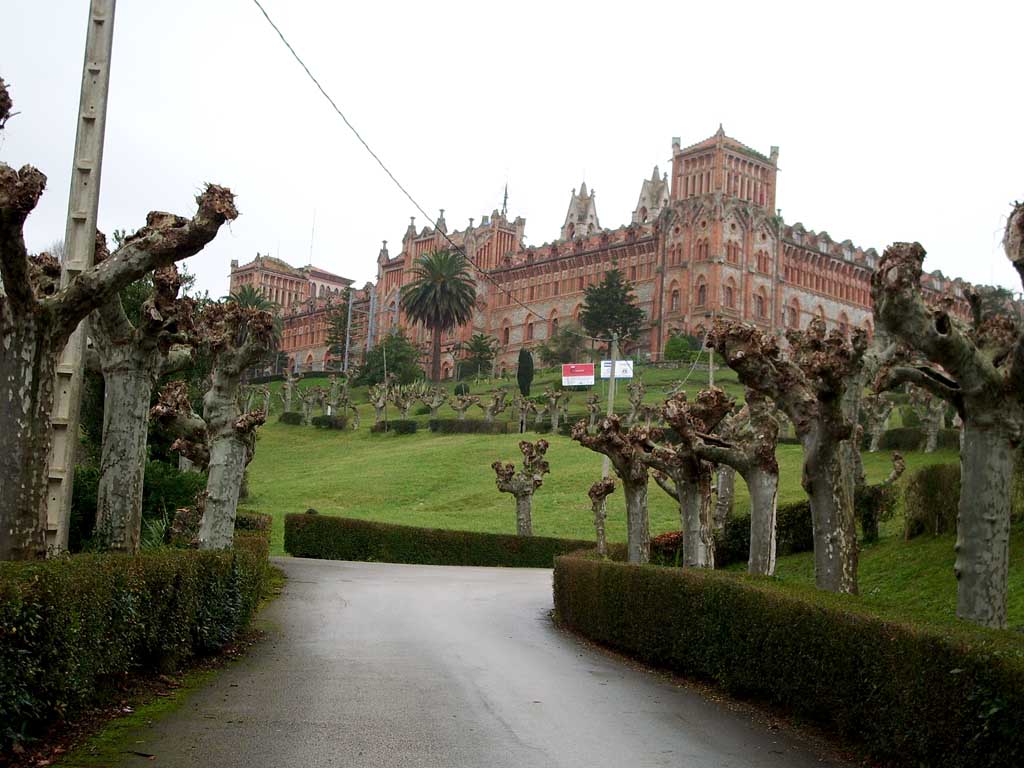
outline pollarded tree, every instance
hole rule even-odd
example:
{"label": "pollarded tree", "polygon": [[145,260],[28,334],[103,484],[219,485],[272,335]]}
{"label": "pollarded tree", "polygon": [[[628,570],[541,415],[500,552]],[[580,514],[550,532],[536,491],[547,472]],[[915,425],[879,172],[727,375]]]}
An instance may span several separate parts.
{"label": "pollarded tree", "polygon": [[508,394],[506,390],[502,389],[494,389],[488,402],[478,402],[477,405],[483,410],[486,423],[493,423],[495,416],[503,412],[507,407],[506,399]]}
{"label": "pollarded tree", "polygon": [[774,574],[776,550],[776,519],[779,469],[776,457],[776,449],[779,429],[774,404],[761,393],[748,387],[745,394],[746,404],[743,410],[734,417],[735,424],[731,425],[726,438],[704,433],[683,409],[676,407],[676,397],[667,402],[665,409],[666,418],[691,452],[707,461],[731,468],[742,476],[748,487],[751,503],[748,572],[753,574],[770,575]]}
{"label": "pollarded tree", "polygon": [[[192,364],[193,320],[193,301],[177,297],[181,280],[174,264],[153,272],[153,292],[143,305],[140,321],[134,325],[117,294],[91,314],[91,336],[104,382],[103,430],[95,530],[109,549],[134,553],[138,550],[141,530],[144,472],[146,463],[150,404],[154,387],[161,376],[184,369]],[[97,233],[95,260],[99,265],[109,258],[105,237]]]}
{"label": "pollarded tree", "polygon": [[878,451],[881,438],[885,431],[886,425],[894,407],[894,402],[883,394],[873,394],[866,395],[863,401],[863,408],[867,418],[868,430],[870,438],[868,451],[873,453]]}
{"label": "pollarded tree", "polygon": [[591,394],[587,397],[585,405],[588,413],[588,430],[593,431],[600,414],[600,395],[596,394]]}
{"label": "pollarded tree", "polygon": [[547,412],[549,413],[551,422],[551,429],[553,433],[557,432],[561,414],[560,400],[568,394],[564,391],[558,390],[551,386],[547,386],[544,390],[544,396],[547,400]]}
{"label": "pollarded tree", "polygon": [[302,378],[298,376],[289,368],[285,373],[280,394],[285,412],[291,412],[293,407],[293,402],[295,395],[297,384]]}
{"label": "pollarded tree", "polygon": [[685,393],[680,393],[667,400],[663,409],[664,417],[680,436],[681,443],[670,445],[651,440],[641,459],[660,474],[656,475],[657,484],[678,501],[681,527],[683,533],[683,566],[713,568],[715,562],[711,515],[712,500],[711,485],[713,465],[693,450],[688,436],[712,433],[732,408],[733,402],[721,389],[713,388],[699,392],[693,403],[688,401]]}
{"label": "pollarded tree", "polygon": [[450,402],[450,406],[456,413],[459,421],[464,421],[466,416],[466,412],[472,407],[479,404],[480,400],[479,396],[471,395],[456,395]]}
{"label": "pollarded tree", "polygon": [[193,413],[180,383],[165,388],[157,405],[151,411],[151,417],[177,439],[172,447],[200,466],[205,465],[208,471],[205,507],[199,529],[199,547],[205,549],[222,549],[231,547],[239,493],[245,469],[255,453],[256,429],[265,422],[266,414],[261,410],[242,413],[237,396],[242,373],[270,350],[275,342],[274,317],[267,311],[246,307],[236,303],[221,303],[208,306],[200,316],[199,333],[212,358],[211,385],[203,398],[203,419]]}
{"label": "pollarded tree", "polygon": [[638,414],[646,392],[645,386],[640,378],[627,384],[628,398],[630,406],[630,412],[627,419],[627,424],[631,426],[636,422]]}
{"label": "pollarded tree", "polygon": [[652,435],[648,429],[637,427],[624,431],[618,416],[614,415],[600,420],[594,434],[589,434],[586,420],[581,420],[572,427],[571,438],[585,447],[609,457],[611,465],[622,482],[626,505],[627,521],[627,558],[630,563],[647,563],[650,557],[650,540],[648,506],[648,494],[649,474],[644,458]]}
{"label": "pollarded tree", "polygon": [[593,484],[588,491],[588,495],[591,501],[591,506],[594,517],[597,553],[603,557],[607,551],[605,525],[607,513],[606,499],[615,489],[614,479],[610,477],[605,477]]}
{"label": "pollarded tree", "polygon": [[766,335],[751,324],[717,322],[712,335],[714,347],[737,373],[741,382],[772,400],[792,421],[803,448],[802,485],[809,498],[814,531],[815,577],[818,588],[835,592],[856,593],[858,556],[854,504],[855,468],[849,463],[845,444],[854,435],[854,426],[845,415],[843,403],[848,386],[859,386],[861,361],[867,346],[864,332],[856,329],[850,343],[837,330],[827,334],[824,322],[815,318],[806,330],[786,332],[790,351],[784,355],[774,337]]}
{"label": "pollarded tree", "polygon": [[909,400],[922,425],[925,436],[923,449],[925,453],[932,453],[937,449],[939,432],[944,428],[947,408],[947,401],[924,388],[912,385],[909,392]]}
{"label": "pollarded tree", "polygon": [[418,397],[422,403],[430,409],[430,419],[437,419],[439,416],[439,410],[448,402],[449,396],[447,390],[439,385],[423,391],[419,393]]}
{"label": "pollarded tree", "polygon": [[381,382],[369,387],[368,394],[369,401],[374,408],[375,416],[375,425],[383,423],[386,411],[390,388],[387,382]]}
{"label": "pollarded tree", "polygon": [[58,356],[78,324],[94,310],[113,300],[121,289],[146,274],[197,253],[216,235],[221,225],[237,216],[232,194],[225,188],[209,184],[197,199],[199,209],[191,220],[165,213],[149,213],[146,226],[102,263],[82,272],[64,288],[60,289],[60,265],[49,256],[29,257],[23,238],[23,225],[44,191],[46,176],[29,165],[17,171],[0,162],[0,274],[4,289],[0,299],[0,403],[0,430],[6,446],[0,461],[0,559],[33,559],[45,556],[47,462],[51,446],[50,420],[54,401],[55,372]]}
{"label": "pollarded tree", "polygon": [[441,349],[442,335],[458,326],[463,325],[471,320],[476,300],[476,288],[468,263],[463,255],[455,251],[441,250],[428,253],[418,259],[412,268],[413,280],[404,289],[400,300],[402,309],[413,321],[421,323],[432,332],[431,380],[436,383],[441,381]]}
{"label": "pollarded tree", "polygon": [[549,472],[549,464],[545,457],[549,443],[543,438],[535,443],[520,441],[519,448],[523,455],[522,469],[517,471],[512,463],[503,464],[497,460],[491,465],[496,474],[496,485],[499,491],[509,493],[515,498],[516,506],[517,536],[532,536],[532,500],[534,493],[543,483],[543,476]]}
{"label": "pollarded tree", "polygon": [[[955,572],[958,581],[957,616],[988,627],[1006,627],[1012,478],[1015,452],[1024,435],[1024,335],[1016,322],[1002,313],[986,312],[978,296],[969,296],[974,313],[970,327],[963,325],[943,308],[929,308],[922,297],[921,278],[925,249],[918,243],[896,243],[887,248],[872,279],[872,295],[877,321],[914,351],[923,355],[930,363],[913,366],[890,365],[880,373],[876,389],[891,388],[906,380],[953,404],[963,423],[961,438],[961,492],[958,512]],[[1006,254],[1024,281],[1024,204],[1017,204],[1008,219],[1003,242]]]}

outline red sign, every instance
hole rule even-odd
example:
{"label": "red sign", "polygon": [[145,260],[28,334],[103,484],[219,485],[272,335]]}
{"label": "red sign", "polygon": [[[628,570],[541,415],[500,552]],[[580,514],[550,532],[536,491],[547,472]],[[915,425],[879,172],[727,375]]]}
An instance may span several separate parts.
{"label": "red sign", "polygon": [[593,385],[595,380],[595,366],[591,363],[583,364],[562,364],[562,386],[572,386]]}

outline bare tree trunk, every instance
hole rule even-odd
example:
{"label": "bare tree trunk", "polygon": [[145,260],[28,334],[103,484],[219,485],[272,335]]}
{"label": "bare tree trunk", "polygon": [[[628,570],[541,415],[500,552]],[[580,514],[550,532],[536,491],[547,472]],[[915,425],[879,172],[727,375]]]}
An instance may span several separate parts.
{"label": "bare tree trunk", "polygon": [[0,324],[0,404],[0,432],[5,443],[0,455],[0,507],[4,507],[2,519],[6,531],[0,532],[0,560],[27,560],[44,558],[46,552],[45,532],[46,524],[47,459],[49,454],[50,414],[53,406],[55,369],[59,348],[54,348],[52,335],[38,328],[41,318],[23,316],[17,324]]}
{"label": "bare tree trunk", "polygon": [[961,470],[961,491],[958,515],[955,572],[958,581],[957,602],[957,616],[987,627],[1002,628],[1006,627],[1012,477],[1015,452],[1007,435],[997,428],[984,428],[967,421],[962,431]]}
{"label": "bare tree trunk", "polygon": [[441,353],[442,331],[439,327],[433,329],[432,348],[431,379],[435,384],[441,382]]}
{"label": "bare tree trunk", "polygon": [[640,564],[648,563],[650,559],[650,541],[648,507],[648,484],[646,476],[643,481],[629,480],[623,479],[623,488],[625,497],[627,521],[627,558],[629,563]]}
{"label": "bare tree trunk", "polygon": [[551,429],[552,433],[556,433],[558,431],[560,420],[560,411],[557,405],[557,400],[556,405],[552,408],[551,413]]}
{"label": "bare tree trunk", "polygon": [[711,486],[710,469],[702,468],[694,477],[676,477],[676,484],[678,492],[683,536],[683,565],[689,567],[714,568],[714,543],[711,532]]}
{"label": "bare tree trunk", "polygon": [[869,448],[869,452],[873,453],[879,450],[880,441],[885,431],[885,425],[883,421],[873,427],[871,431],[871,439]]}
{"label": "bare tree trunk", "polygon": [[938,442],[938,437],[940,428],[940,424],[936,419],[929,417],[924,424],[926,437],[924,449],[924,453],[932,453],[936,451]]}
{"label": "bare tree trunk", "polygon": [[153,373],[147,370],[122,369],[104,372],[104,413],[102,451],[97,496],[96,533],[106,549],[134,553],[138,551],[141,533],[141,516],[149,421],[149,410],[152,391]]}
{"label": "bare tree trunk", "polygon": [[776,529],[778,482],[778,473],[765,470],[755,465],[746,473],[745,480],[751,497],[750,543],[748,563],[748,573],[769,576],[774,574],[776,559]]}
{"label": "bare tree trunk", "polygon": [[802,486],[809,496],[814,534],[815,578],[817,587],[824,590],[853,594],[857,594],[857,566],[858,556],[853,498],[852,478],[844,474],[842,463],[843,446],[824,433],[827,427],[819,422],[810,426],[801,437],[804,454]]}
{"label": "bare tree trunk", "polygon": [[717,493],[714,506],[713,521],[715,530],[720,531],[724,530],[726,522],[733,517],[735,493],[735,469],[727,465],[720,465],[718,468],[716,485]]}
{"label": "bare tree trunk", "polygon": [[532,528],[532,493],[528,494],[520,494],[515,497],[516,502],[517,536],[529,537],[533,535]]}

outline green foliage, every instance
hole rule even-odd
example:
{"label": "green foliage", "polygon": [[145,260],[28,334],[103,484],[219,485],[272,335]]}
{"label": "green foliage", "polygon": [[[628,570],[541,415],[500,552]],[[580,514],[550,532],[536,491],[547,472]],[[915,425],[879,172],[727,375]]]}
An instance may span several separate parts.
{"label": "green foliage", "polygon": [[378,434],[386,432],[390,432],[399,435],[405,435],[414,434],[418,428],[418,421],[411,419],[396,419],[374,424],[371,428],[371,433]]}
{"label": "green foliage", "polygon": [[357,385],[372,386],[384,381],[385,357],[386,351],[387,373],[399,384],[409,384],[423,377],[423,373],[418,363],[420,352],[400,330],[399,332],[385,335],[384,340],[369,351],[355,381]]}
{"label": "green foliage", "polygon": [[521,394],[525,397],[530,397],[530,390],[534,376],[534,361],[531,353],[528,349],[524,348],[519,351],[517,370],[517,384]]}
{"label": "green foliage", "polygon": [[680,361],[688,358],[690,353],[695,350],[688,337],[682,335],[672,334],[666,344],[664,350],[664,359],[672,361]]}
{"label": "green foliage", "polygon": [[327,326],[326,343],[332,357],[339,363],[336,367],[340,369],[340,363],[344,359],[348,322],[348,305],[350,293],[350,289],[346,289],[339,304],[329,300],[326,315]]}
{"label": "green foliage", "polygon": [[556,616],[563,624],[586,637],[642,661],[687,677],[710,681],[731,694],[754,698],[816,723],[843,738],[861,743],[880,763],[951,768],[1024,764],[1024,731],[1020,727],[1020,712],[1024,711],[1024,650],[1015,638],[991,632],[903,625],[861,613],[849,597],[813,591],[784,590],[769,580],[705,570],[634,566],[575,554],[555,559],[554,590]]}
{"label": "green foliage", "polygon": [[[34,563],[0,563],[0,745],[3,749],[38,734],[56,720],[67,720],[114,692],[110,686],[129,673],[152,673],[172,670],[191,657],[216,652],[237,637],[248,624],[264,591],[267,569],[265,560],[250,554],[252,547],[246,544],[247,551],[199,552],[166,549],[132,558],[116,555],[80,555]],[[263,553],[267,546],[266,533],[252,533],[263,542]]]}
{"label": "green foliage", "polygon": [[873,543],[879,541],[879,522],[891,519],[895,513],[900,494],[898,487],[894,484],[864,485],[857,489],[854,498],[854,508],[856,517],[861,526],[863,543]]}
{"label": "green foliage", "polygon": [[497,353],[499,344],[494,337],[481,333],[477,333],[472,335],[463,348],[466,354],[465,358],[458,365],[459,378],[465,378],[481,374],[490,374],[493,361]]}
{"label": "green foliage", "polygon": [[630,284],[625,279],[621,270],[614,268],[606,272],[600,283],[587,287],[583,306],[580,312],[580,323],[589,335],[610,340],[612,333],[617,333],[623,347],[626,342],[637,338],[645,322],[645,318]]}
{"label": "green foliage", "polygon": [[428,422],[430,431],[442,434],[504,434],[509,431],[507,422],[496,421],[490,423],[480,419],[469,419],[465,420],[451,419],[433,419]]}
{"label": "green foliage", "polygon": [[454,395],[458,396],[461,395],[470,395],[470,388],[469,384],[462,382],[455,384],[454,391]]}
{"label": "green foliage", "polygon": [[[879,449],[885,451],[892,451],[909,452],[923,449],[926,441],[924,430],[919,427],[905,426],[888,430],[884,432],[879,442]],[[960,433],[958,429],[940,429],[938,433],[937,449],[959,450],[959,443]]]}
{"label": "green foliage", "polygon": [[315,427],[324,429],[345,430],[348,426],[348,420],[346,416],[342,415],[319,415],[311,418],[311,424]]}
{"label": "green foliage", "polygon": [[574,540],[421,528],[363,521],[323,515],[290,514],[285,520],[285,550],[294,556],[341,560],[444,565],[524,567],[551,568],[555,556],[590,546],[589,542]]}
{"label": "green foliage", "polygon": [[[172,518],[176,509],[194,505],[198,494],[205,489],[207,478],[206,473],[184,472],[163,461],[149,461],[146,465],[144,478],[142,507],[143,533],[150,526]],[[69,527],[69,551],[76,552],[88,549],[95,525],[98,487],[101,470],[95,464],[81,464],[76,467]]]}
{"label": "green foliage", "polygon": [[400,301],[402,310],[412,321],[421,323],[433,333],[436,341],[432,363],[433,375],[432,380],[438,381],[440,368],[440,335],[471,320],[476,301],[476,286],[467,261],[459,251],[440,250],[430,252],[419,258],[412,269],[413,280],[404,287]]}
{"label": "green foliage", "polygon": [[281,423],[292,425],[301,425],[303,420],[303,415],[301,412],[291,411],[281,412],[278,421]]}
{"label": "green foliage", "polygon": [[955,531],[960,493],[960,467],[955,464],[937,464],[916,470],[910,476],[904,488],[903,498],[905,521],[905,538],[910,539],[924,533],[936,535]]}
{"label": "green foliage", "polygon": [[268,299],[262,292],[251,285],[245,285],[224,297],[224,301],[237,304],[243,307],[253,308],[261,310],[272,311],[278,309],[278,304]]}
{"label": "green foliage", "polygon": [[551,366],[566,363],[578,362],[583,359],[586,352],[588,340],[581,334],[579,326],[575,322],[567,321],[564,325],[559,328],[552,337],[546,340],[538,349],[538,354],[543,364],[547,366]]}

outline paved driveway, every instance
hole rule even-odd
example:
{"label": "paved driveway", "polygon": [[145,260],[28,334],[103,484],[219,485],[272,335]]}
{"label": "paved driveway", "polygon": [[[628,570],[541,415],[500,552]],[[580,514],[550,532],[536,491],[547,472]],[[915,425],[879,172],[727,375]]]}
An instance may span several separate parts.
{"label": "paved driveway", "polygon": [[270,625],[269,637],[178,710],[144,732],[134,749],[156,755],[156,760],[127,756],[125,766],[332,766],[417,768],[648,767],[714,768],[822,766],[823,761],[805,746],[697,694],[589,649],[553,626],[548,616],[552,603],[550,570],[437,567],[284,559],[277,561],[289,576],[283,595],[262,615]]}

